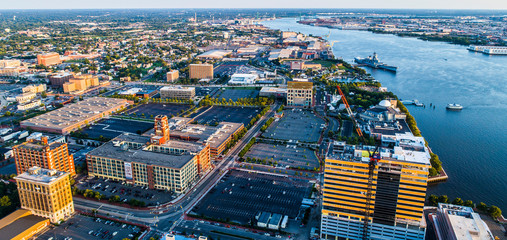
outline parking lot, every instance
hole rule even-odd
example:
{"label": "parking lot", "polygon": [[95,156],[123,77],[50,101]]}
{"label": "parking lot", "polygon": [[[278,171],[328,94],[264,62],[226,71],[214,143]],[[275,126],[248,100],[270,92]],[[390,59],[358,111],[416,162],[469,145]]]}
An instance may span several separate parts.
{"label": "parking lot", "polygon": [[216,76],[225,76],[223,75],[229,76],[237,72],[237,71],[240,67],[244,66],[249,62],[245,61],[231,61],[227,62],[224,62],[217,64],[213,71]]}
{"label": "parking lot", "polygon": [[264,132],[262,136],[267,138],[290,141],[288,140],[294,140],[302,142],[313,143],[318,141],[320,137],[322,129],[323,124],[325,124],[324,120],[319,118],[311,111],[299,109],[291,109],[287,110],[284,110],[284,116],[279,120],[272,123],[268,129]]}
{"label": "parking lot", "polygon": [[255,143],[250,149],[244,157],[246,160],[251,159],[264,160],[274,162],[276,162],[278,167],[283,167],[300,168],[310,170],[312,170],[319,167],[319,161],[313,151],[307,148],[298,147],[295,145],[277,145],[261,143]]}
{"label": "parking lot", "polygon": [[58,226],[54,227],[51,225],[51,229],[38,237],[37,239],[50,240],[63,240],[67,239],[78,240],[106,239],[117,240],[121,240],[126,238],[131,239],[138,235],[142,232],[139,227],[118,222],[115,222],[103,219],[90,217],[82,215],[75,215],[70,219]]}
{"label": "parking lot", "polygon": [[[217,106],[213,106],[210,110],[201,115],[195,119],[199,124],[215,125],[220,122],[226,122],[243,123],[245,126],[248,125],[252,118],[256,116],[262,109],[258,107],[235,107]],[[205,109],[195,114],[196,116],[203,112]]]}
{"label": "parking lot", "polygon": [[219,88],[215,87],[197,87],[195,88],[196,96],[200,96],[203,97],[207,95],[213,96],[218,90],[219,92]]}
{"label": "parking lot", "polygon": [[263,211],[285,215],[293,219],[297,217],[303,198],[309,196],[311,189],[311,185],[308,181],[286,177],[236,170],[232,170],[192,209],[192,213],[202,216],[210,217],[214,219],[222,219],[222,221],[232,221],[241,224],[247,224],[254,219],[257,213]]}
{"label": "parking lot", "polygon": [[120,198],[120,202],[125,203],[132,199],[134,199],[145,202],[147,206],[154,206],[168,202],[174,199],[177,196],[168,191],[163,190],[147,189],[147,187],[135,186],[128,185],[121,182],[106,179],[92,178],[93,179],[79,181],[76,185],[78,189],[84,190],[89,189],[100,192],[100,193],[105,195],[106,199],[112,196],[118,195]]}
{"label": "parking lot", "polygon": [[234,101],[236,101],[241,98],[256,98],[259,94],[259,90],[255,89],[224,89],[226,90],[222,90],[221,94],[218,97],[218,99],[224,98],[228,101],[230,98]]}
{"label": "parking lot", "polygon": [[103,119],[82,130],[81,133],[86,134],[90,138],[98,138],[101,136],[108,138],[113,138],[118,136],[124,133],[143,133],[152,128],[153,128],[153,123],[133,120],[118,119],[110,118],[108,119]]}
{"label": "parking lot", "polygon": [[160,103],[150,103],[146,104],[142,104],[127,111],[121,114],[124,115],[151,119],[158,115],[167,115],[169,118],[172,115],[176,116],[182,112],[191,108],[191,105],[182,104]]}

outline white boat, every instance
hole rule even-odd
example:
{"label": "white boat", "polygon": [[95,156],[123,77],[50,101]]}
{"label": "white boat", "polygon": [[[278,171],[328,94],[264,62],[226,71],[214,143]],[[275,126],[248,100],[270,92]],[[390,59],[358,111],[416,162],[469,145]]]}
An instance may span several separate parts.
{"label": "white boat", "polygon": [[459,104],[454,103],[452,104],[448,104],[446,107],[446,109],[451,110],[462,110],[463,108],[463,106]]}
{"label": "white boat", "polygon": [[414,101],[412,100],[401,100],[401,102],[405,105],[413,105],[414,103]]}

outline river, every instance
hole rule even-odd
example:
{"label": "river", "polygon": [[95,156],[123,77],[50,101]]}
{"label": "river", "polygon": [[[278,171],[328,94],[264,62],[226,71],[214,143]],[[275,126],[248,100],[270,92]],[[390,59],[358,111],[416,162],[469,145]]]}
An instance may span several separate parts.
{"label": "river", "polygon": [[[507,212],[507,56],[490,56],[467,51],[466,47],[442,42],[432,42],[406,37],[402,37],[386,34],[375,34],[365,31],[331,29],[298,24],[295,19],[286,18],[263,22],[264,26],[285,31],[294,31],[321,37],[330,33],[329,40],[334,41],[333,54],[351,63],[355,57],[366,57],[376,52],[381,60],[387,64],[398,66],[398,72],[394,74],[378,70],[365,69],[376,79],[401,99],[416,99],[426,104],[426,108],[408,106],[420,129],[433,151],[438,154],[449,177],[448,181],[429,187],[428,194],[447,194],[452,201],[455,197],[495,205]],[[460,103],[465,108],[459,112],[446,111],[445,106],[449,103]],[[430,103],[436,105],[435,109],[429,107]]]}

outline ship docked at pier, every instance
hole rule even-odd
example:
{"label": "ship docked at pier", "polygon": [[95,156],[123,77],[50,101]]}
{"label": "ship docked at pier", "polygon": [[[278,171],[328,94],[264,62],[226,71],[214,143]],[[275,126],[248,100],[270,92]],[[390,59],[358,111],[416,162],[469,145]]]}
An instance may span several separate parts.
{"label": "ship docked at pier", "polygon": [[395,72],[397,71],[397,67],[388,65],[381,62],[379,60],[376,53],[374,51],[373,55],[366,58],[362,58],[356,57],[354,60],[356,63],[365,65],[369,67],[377,69],[381,69],[393,72]]}
{"label": "ship docked at pier", "polygon": [[467,50],[477,52],[483,53],[489,55],[507,55],[507,47],[505,46],[478,46],[470,45],[467,49]]}

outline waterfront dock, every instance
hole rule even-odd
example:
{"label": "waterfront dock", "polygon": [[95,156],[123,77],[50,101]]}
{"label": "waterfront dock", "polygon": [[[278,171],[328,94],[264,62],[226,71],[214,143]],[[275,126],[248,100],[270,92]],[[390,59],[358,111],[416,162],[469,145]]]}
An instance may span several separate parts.
{"label": "waterfront dock", "polygon": [[448,178],[448,176],[444,169],[442,168],[441,172],[439,172],[439,175],[431,177],[428,178],[428,183],[437,183],[446,181]]}

